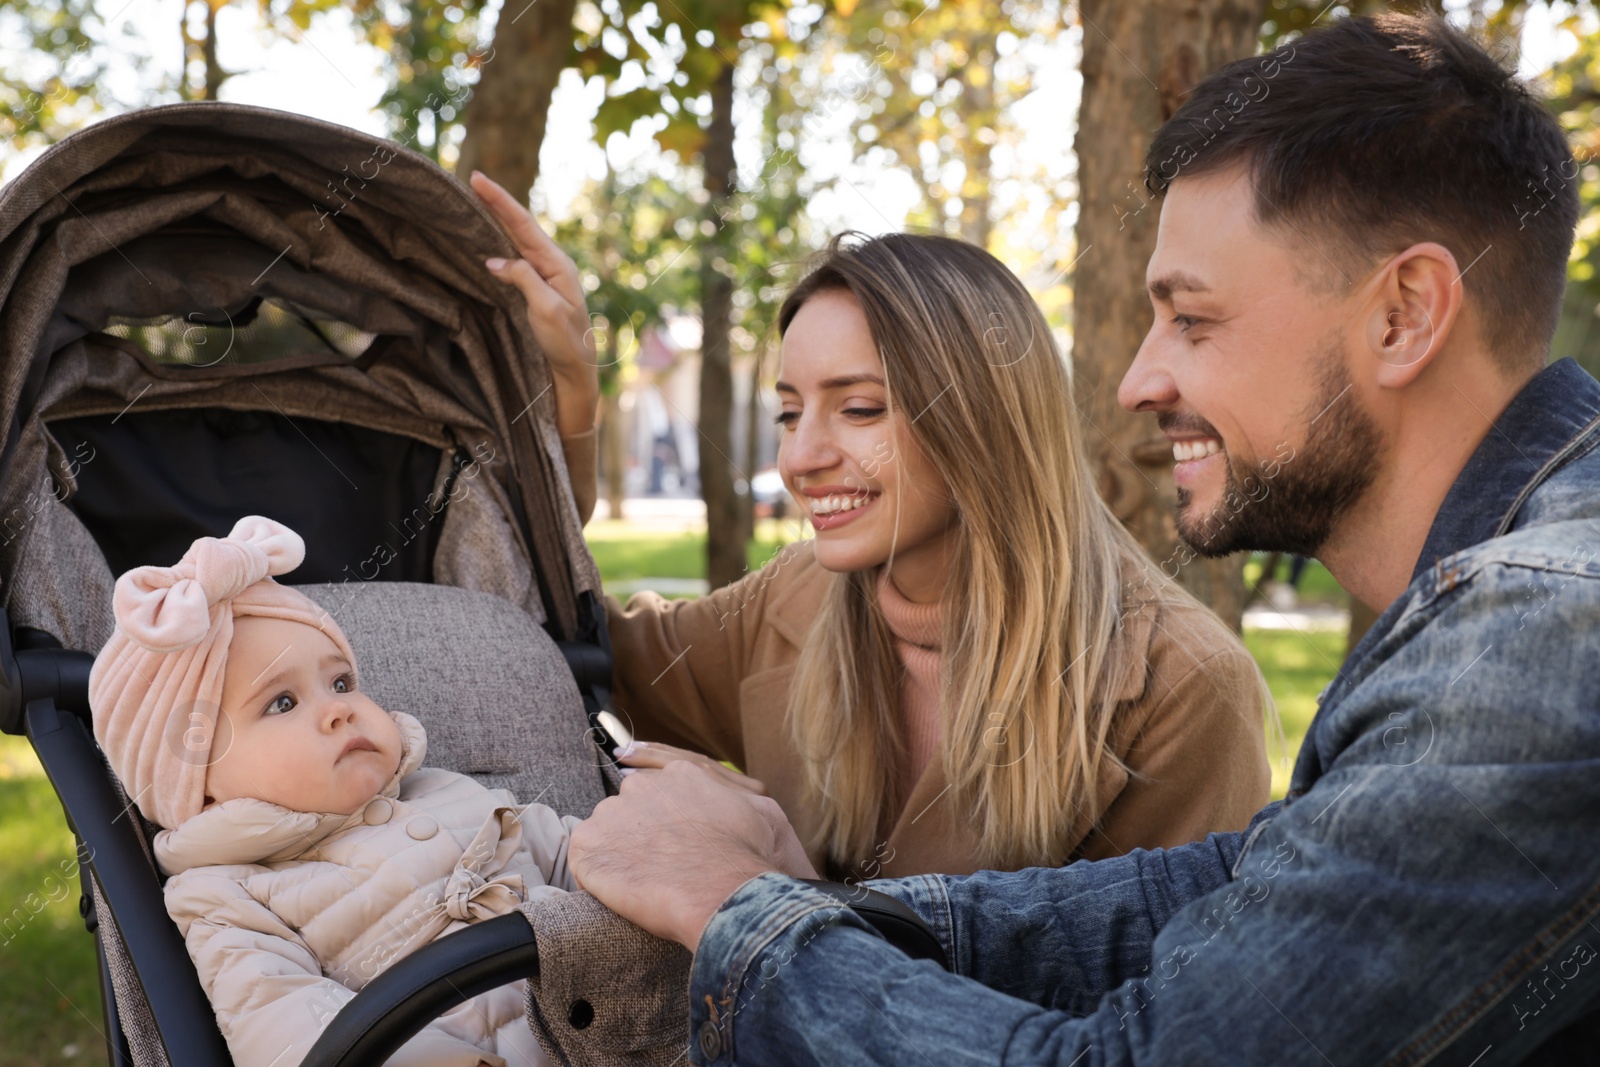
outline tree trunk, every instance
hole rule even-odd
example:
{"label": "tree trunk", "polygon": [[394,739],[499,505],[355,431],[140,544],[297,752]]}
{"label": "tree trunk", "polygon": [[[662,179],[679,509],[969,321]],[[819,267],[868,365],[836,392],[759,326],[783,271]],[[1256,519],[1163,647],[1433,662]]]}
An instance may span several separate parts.
{"label": "tree trunk", "polygon": [[207,0],[206,4],[205,35],[202,50],[205,67],[205,100],[216,100],[223,82],[228,77],[221,67],[218,58],[216,31],[217,4]]}
{"label": "tree trunk", "polygon": [[[741,499],[735,491],[731,433],[733,402],[731,366],[732,284],[731,243],[726,222],[736,187],[733,120],[734,68],[724,63],[711,87],[712,111],[703,152],[704,186],[708,194],[707,217],[713,222],[714,232],[702,245],[700,275],[703,334],[699,414],[699,476],[707,517],[707,579],[712,590],[739,579],[746,570],[744,532],[747,522],[740,513]],[[741,501],[748,507],[748,495]]]}
{"label": "tree trunk", "polygon": [[749,391],[746,398],[744,423],[746,430],[743,440],[742,468],[746,477],[747,489],[742,515],[744,520],[743,540],[747,543],[755,537],[755,502],[753,480],[760,466],[760,439],[759,420],[761,415],[760,394],[760,356],[758,351],[751,360],[749,379]]}
{"label": "tree trunk", "polygon": [[573,18],[577,0],[514,0],[502,7],[490,54],[483,61],[480,77],[464,112],[463,123],[465,130],[457,171],[464,176],[477,168],[492,177],[521,202],[525,202],[538,173],[540,148],[545,131],[549,105],[561,72],[569,60],[574,39]]}
{"label": "tree trunk", "polygon": [[[196,38],[190,33],[189,22],[195,0],[185,0],[180,11],[180,33],[184,48],[184,67],[179,80],[180,98],[187,100],[217,100],[221,85],[231,75],[221,67],[218,58],[216,31],[217,10],[221,0],[199,0],[204,8],[204,38]],[[194,86],[188,67],[196,59],[203,63],[203,84]]]}
{"label": "tree trunk", "polygon": [[961,95],[962,116],[968,127],[968,139],[963,162],[968,169],[960,190],[962,205],[960,223],[962,238],[987,251],[994,227],[990,216],[992,196],[992,143],[982,139],[978,131],[986,128],[992,130],[997,117],[994,83],[994,68],[996,57],[996,36],[990,33],[977,35],[967,46],[971,63],[963,78]]}
{"label": "tree trunk", "polygon": [[609,509],[609,519],[623,520],[625,488],[625,447],[626,436],[623,424],[619,367],[621,347],[616,324],[608,324],[606,331],[606,358],[611,380],[602,384],[602,398],[603,412],[600,427],[600,456],[605,493]]}
{"label": "tree trunk", "polygon": [[1169,561],[1168,574],[1181,563],[1177,579],[1237,631],[1243,610],[1242,555],[1208,561],[1180,548],[1173,511],[1176,499],[1170,447],[1151,415],[1127,413],[1117,404],[1116,391],[1153,319],[1144,287],[1145,268],[1154,248],[1159,208],[1142,186],[1143,158],[1153,132],[1176,109],[1198,80],[1221,64],[1254,52],[1265,0],[1152,0],[1136,4],[1106,0],[1083,0],[1083,90],[1075,146],[1080,194],[1074,291],[1073,362],[1076,395],[1095,451],[1102,495],[1157,562]]}

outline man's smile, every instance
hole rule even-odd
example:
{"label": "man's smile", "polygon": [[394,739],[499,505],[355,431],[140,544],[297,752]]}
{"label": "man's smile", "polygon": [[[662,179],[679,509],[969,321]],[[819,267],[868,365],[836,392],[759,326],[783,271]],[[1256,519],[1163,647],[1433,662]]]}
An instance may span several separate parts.
{"label": "man's smile", "polygon": [[1173,441],[1173,453],[1175,461],[1180,463],[1204,458],[1217,453],[1223,450],[1222,442],[1216,438],[1202,438],[1178,440]]}

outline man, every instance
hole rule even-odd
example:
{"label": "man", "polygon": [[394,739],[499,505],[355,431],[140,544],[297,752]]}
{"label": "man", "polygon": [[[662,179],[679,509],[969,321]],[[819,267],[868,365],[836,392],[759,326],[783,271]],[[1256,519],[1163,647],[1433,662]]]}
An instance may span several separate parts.
{"label": "man", "polygon": [[573,835],[572,864],[583,884],[621,914],[696,951],[690,994],[692,1060],[707,1064],[1499,1064],[1546,1056],[1600,1005],[1600,385],[1568,359],[1545,368],[1577,212],[1572,158],[1556,122],[1479,48],[1438,21],[1391,16],[1344,22],[1211,75],[1156,136],[1147,158],[1147,183],[1165,198],[1147,281],[1157,317],[1118,393],[1125,407],[1154,413],[1176,448],[1180,533],[1200,553],[1269,548],[1315,556],[1381,617],[1323,695],[1284,801],[1261,812],[1246,833],[1065,868],[872,882],[917,910],[943,942],[955,973],[899,955],[851,912],[787,873],[809,873],[781,813],[684,765],[635,775]]}

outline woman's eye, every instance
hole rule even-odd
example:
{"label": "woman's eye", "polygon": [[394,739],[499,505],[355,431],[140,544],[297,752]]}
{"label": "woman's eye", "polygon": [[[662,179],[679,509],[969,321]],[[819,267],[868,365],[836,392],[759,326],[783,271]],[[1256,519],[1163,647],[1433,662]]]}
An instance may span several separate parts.
{"label": "woman's eye", "polygon": [[344,674],[335,679],[334,684],[334,692],[343,694],[354,691],[355,685],[353,677],[348,674]]}
{"label": "woman's eye", "polygon": [[786,428],[791,426],[798,418],[800,413],[796,411],[782,411],[774,419],[775,423]]}
{"label": "woman's eye", "polygon": [[1198,324],[1198,320],[1192,317],[1183,315],[1176,315],[1170,320],[1175,324],[1179,326],[1181,332],[1186,332],[1192,327]]}
{"label": "woman's eye", "polygon": [[271,715],[286,713],[296,707],[296,700],[290,695],[286,693],[276,697],[267,705],[266,714]]}
{"label": "woman's eye", "polygon": [[852,407],[843,409],[844,414],[854,417],[874,417],[884,414],[885,408],[874,408]]}

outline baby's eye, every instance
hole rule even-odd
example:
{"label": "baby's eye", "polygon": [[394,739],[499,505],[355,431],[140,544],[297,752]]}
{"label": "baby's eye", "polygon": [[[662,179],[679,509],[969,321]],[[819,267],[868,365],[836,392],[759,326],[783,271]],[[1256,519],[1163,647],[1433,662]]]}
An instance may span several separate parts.
{"label": "baby's eye", "polygon": [[355,687],[354,677],[348,674],[344,674],[335,679],[333,684],[335,693],[348,693],[354,691]]}
{"label": "baby's eye", "polygon": [[296,702],[292,695],[285,693],[273,698],[266,707],[265,713],[269,715],[282,714],[291,710],[296,706]]}

